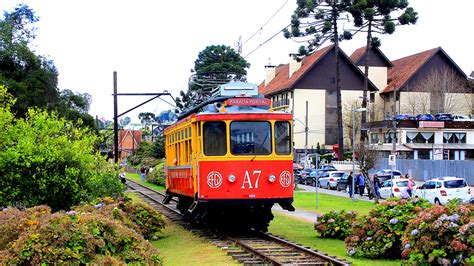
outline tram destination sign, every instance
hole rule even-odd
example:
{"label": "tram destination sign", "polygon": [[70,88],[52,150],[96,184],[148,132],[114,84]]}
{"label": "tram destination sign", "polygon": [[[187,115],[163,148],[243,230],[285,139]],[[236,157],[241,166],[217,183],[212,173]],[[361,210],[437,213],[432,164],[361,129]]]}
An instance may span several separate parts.
{"label": "tram destination sign", "polygon": [[270,106],[271,102],[271,100],[270,99],[262,98],[230,98],[232,99],[228,99],[226,102],[228,106]]}

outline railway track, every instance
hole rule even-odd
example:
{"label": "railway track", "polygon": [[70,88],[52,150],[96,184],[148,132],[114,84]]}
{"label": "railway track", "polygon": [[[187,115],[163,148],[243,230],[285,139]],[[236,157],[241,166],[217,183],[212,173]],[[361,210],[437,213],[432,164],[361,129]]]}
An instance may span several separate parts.
{"label": "railway track", "polygon": [[207,239],[208,241],[224,250],[235,260],[245,265],[350,265],[350,262],[343,259],[339,259],[335,257],[292,242],[277,236],[261,232],[232,233],[228,232],[220,232],[204,228],[200,228],[192,224],[183,217],[176,208],[176,200],[167,205],[161,203],[165,197],[165,193],[146,187],[127,178],[127,185],[133,192],[137,192],[142,199],[173,222],[178,224],[191,231],[195,234]]}

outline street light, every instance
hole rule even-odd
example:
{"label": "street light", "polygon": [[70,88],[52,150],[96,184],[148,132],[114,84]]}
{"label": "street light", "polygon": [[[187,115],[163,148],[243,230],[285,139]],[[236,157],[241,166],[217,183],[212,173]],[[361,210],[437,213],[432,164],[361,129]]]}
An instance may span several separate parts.
{"label": "street light", "polygon": [[355,196],[354,198],[355,192],[355,179],[354,181],[355,173],[355,155],[354,157],[355,151],[355,114],[361,112],[366,112],[367,110],[367,108],[360,108],[352,111],[353,116],[352,123],[352,175],[353,173],[352,180],[352,193],[351,198],[352,196],[352,201],[355,201]]}

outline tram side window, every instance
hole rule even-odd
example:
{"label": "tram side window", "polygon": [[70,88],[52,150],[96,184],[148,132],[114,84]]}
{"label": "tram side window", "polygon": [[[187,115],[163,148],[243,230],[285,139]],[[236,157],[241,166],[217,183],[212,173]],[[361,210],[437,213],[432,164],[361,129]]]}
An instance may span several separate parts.
{"label": "tram side window", "polygon": [[237,155],[267,155],[271,153],[271,127],[269,122],[263,122],[249,121],[243,122],[232,122],[230,126],[231,138],[231,150],[232,154]]}
{"label": "tram side window", "polygon": [[290,127],[290,123],[281,121],[277,121],[275,124],[275,128],[274,132],[275,136],[275,141],[276,153],[279,154],[283,155],[287,155],[291,153],[291,144]]}
{"label": "tram side window", "polygon": [[203,126],[203,130],[204,154],[208,156],[218,156],[226,154],[226,123],[218,121],[220,122],[206,122]]}

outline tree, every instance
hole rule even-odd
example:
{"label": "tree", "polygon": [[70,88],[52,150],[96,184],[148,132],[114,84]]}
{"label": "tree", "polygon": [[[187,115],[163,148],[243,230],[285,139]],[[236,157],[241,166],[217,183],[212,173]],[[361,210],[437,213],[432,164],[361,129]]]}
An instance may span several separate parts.
{"label": "tree", "polygon": [[131,118],[127,116],[128,117],[123,118],[125,119],[120,119],[119,123],[121,127],[124,127],[128,125],[129,123],[130,125],[131,119]]}
{"label": "tree", "polygon": [[352,38],[352,34],[348,31],[344,31],[340,36],[338,30],[338,21],[341,14],[345,12],[347,8],[350,4],[350,0],[337,1],[333,0],[319,1],[312,1],[298,0],[296,9],[291,18],[291,31],[285,28],[284,33],[285,38],[293,38],[298,40],[308,42],[307,46],[301,46],[296,57],[297,60],[312,53],[328,40],[334,43],[336,74],[335,86],[336,90],[337,114],[337,134],[339,149],[338,158],[343,158],[344,148],[343,133],[342,110],[341,96],[339,50],[339,41],[344,39],[348,40]]}
{"label": "tree", "polygon": [[355,145],[355,158],[361,172],[364,176],[366,178],[365,183],[369,184],[370,192],[374,197],[375,204],[379,204],[378,199],[375,193],[373,181],[369,177],[369,170],[374,168],[379,155],[377,150],[371,148],[364,142]]}
{"label": "tree", "polygon": [[165,138],[162,136],[157,136],[156,140],[153,143],[151,149],[151,156],[157,159],[160,159],[165,157]]}
{"label": "tree", "polygon": [[34,24],[39,21],[33,10],[26,5],[20,5],[11,12],[5,12],[3,20],[0,20],[0,83],[7,85],[13,95],[17,100],[12,109],[16,115],[21,116],[26,114],[28,107],[34,106],[42,108],[46,108],[53,109],[59,98],[59,93],[57,89],[58,73],[53,61],[49,60],[42,56],[37,56],[29,49],[28,44],[36,37]]}
{"label": "tree", "polygon": [[138,117],[140,120],[142,125],[146,126],[144,127],[146,128],[151,125],[154,120],[155,122],[155,114],[150,112],[142,112],[140,113],[139,113]]}
{"label": "tree", "polygon": [[213,89],[222,84],[228,83],[233,80],[240,80],[245,81],[245,77],[247,73],[246,69],[250,67],[250,64],[238,53],[231,47],[223,45],[212,45],[207,47],[202,51],[200,52],[195,62],[194,68],[191,72],[195,73],[190,77],[188,85],[188,90],[185,94],[184,90],[180,92],[181,98],[176,98],[177,106],[182,110],[195,105],[209,98]]}
{"label": "tree", "polygon": [[[362,108],[367,108],[367,99],[369,63],[369,54],[371,47],[379,47],[381,43],[377,37],[372,37],[372,33],[385,34],[391,34],[395,32],[395,27],[398,25],[402,25],[415,24],[418,18],[416,13],[413,8],[408,7],[408,0],[393,0],[389,1],[379,0],[354,0],[353,4],[348,7],[348,10],[352,15],[354,19],[354,25],[358,28],[355,32],[367,32],[366,45],[364,64],[364,86],[363,93]],[[400,11],[405,10],[398,18],[391,18],[391,12]],[[361,141],[367,140],[367,134],[365,130],[361,130]],[[362,115],[362,124],[366,124],[366,114],[365,111]]]}
{"label": "tree", "polygon": [[5,87],[0,87],[0,99],[4,101],[4,105],[0,107],[0,126],[2,130],[0,137],[0,204],[4,206],[20,205],[26,207],[43,204],[49,205],[53,210],[66,209],[83,201],[91,201],[91,197],[111,195],[119,196],[123,188],[114,169],[110,169],[102,158],[96,154],[97,135],[91,133],[89,129],[82,127],[77,123],[73,123],[48,112],[33,108],[29,109],[23,118],[15,118],[11,111],[11,107],[14,103],[14,98],[6,91]]}

